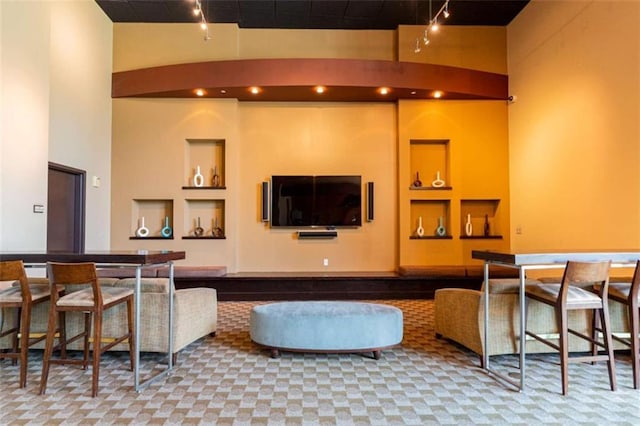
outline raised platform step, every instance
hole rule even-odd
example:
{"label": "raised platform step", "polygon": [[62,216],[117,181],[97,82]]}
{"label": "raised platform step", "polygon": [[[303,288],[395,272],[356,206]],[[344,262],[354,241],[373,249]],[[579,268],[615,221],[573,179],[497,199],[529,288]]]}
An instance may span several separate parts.
{"label": "raised platform step", "polygon": [[443,288],[465,288],[480,289],[482,281],[481,276],[402,276],[394,272],[340,272],[336,273],[304,272],[266,272],[264,273],[230,273],[220,277],[203,278],[199,277],[175,277],[176,288],[209,287],[216,289],[219,301],[282,300],[344,300],[389,299],[432,299],[436,289]]}

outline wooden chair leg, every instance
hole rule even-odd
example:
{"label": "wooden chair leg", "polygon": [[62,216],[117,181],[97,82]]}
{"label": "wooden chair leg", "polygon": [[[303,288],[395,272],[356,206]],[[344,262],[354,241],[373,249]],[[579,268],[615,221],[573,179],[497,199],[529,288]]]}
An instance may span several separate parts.
{"label": "wooden chair leg", "polygon": [[[91,329],[92,317],[92,313],[84,313],[84,336],[83,345],[84,349],[83,356],[83,368],[85,371],[88,367],[89,362],[90,344]],[[95,339],[94,341],[94,351],[95,349]]]}
{"label": "wooden chair leg", "polygon": [[60,355],[61,359],[66,359],[67,355],[66,350],[67,339],[66,338],[66,315],[64,311],[60,311],[58,315],[58,325],[56,330],[54,330],[54,335],[57,330],[59,336],[58,343],[60,350]]}
{"label": "wooden chair leg", "polygon": [[640,315],[638,303],[636,301],[631,303],[629,310],[630,315],[631,347],[633,377],[634,389],[640,389],[640,341],[639,337],[640,329]]}
{"label": "wooden chair leg", "polygon": [[97,311],[94,315],[93,340],[93,362],[92,369],[93,367],[92,376],[92,397],[96,397],[98,393],[99,379],[99,374],[101,354],[101,345],[102,313]]}
{"label": "wooden chair leg", "polygon": [[20,329],[21,336],[19,340],[20,346],[20,353],[19,357],[20,367],[20,372],[19,387],[22,388],[26,387],[27,375],[28,352],[29,348],[29,336],[31,312],[30,306],[28,304],[26,308],[21,310]]}
{"label": "wooden chair leg", "polygon": [[608,357],[607,363],[611,390],[615,391],[617,387],[616,379],[615,364],[611,331],[610,317],[608,307],[605,300],[604,307],[600,311],[602,326],[604,344]]}
{"label": "wooden chair leg", "polygon": [[[53,351],[56,329],[56,311],[52,306],[49,313],[45,348],[43,356],[43,363],[40,387],[39,392],[40,395],[45,395],[47,383],[50,367],[50,363]],[[63,334],[63,329],[61,329],[59,333]],[[64,342],[60,343],[64,345]]]}
{"label": "wooden chair leg", "polygon": [[569,364],[568,355],[568,327],[567,320],[568,318],[566,309],[556,308],[556,315],[558,323],[559,335],[559,343],[561,367],[562,389],[562,394],[567,396],[568,390],[568,362]]}
{"label": "wooden chair leg", "polygon": [[134,316],[133,297],[130,297],[127,301],[127,314],[128,324],[129,344],[130,364],[130,368],[132,372],[135,368],[135,355],[136,345],[134,329]]}

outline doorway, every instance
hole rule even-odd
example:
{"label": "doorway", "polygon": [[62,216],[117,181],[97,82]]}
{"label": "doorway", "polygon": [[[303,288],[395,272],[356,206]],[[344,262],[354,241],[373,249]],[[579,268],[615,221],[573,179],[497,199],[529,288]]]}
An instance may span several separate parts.
{"label": "doorway", "polygon": [[48,190],[47,241],[47,251],[80,253],[84,252],[85,230],[85,191],[86,171],[54,163],[49,162],[48,169]]}

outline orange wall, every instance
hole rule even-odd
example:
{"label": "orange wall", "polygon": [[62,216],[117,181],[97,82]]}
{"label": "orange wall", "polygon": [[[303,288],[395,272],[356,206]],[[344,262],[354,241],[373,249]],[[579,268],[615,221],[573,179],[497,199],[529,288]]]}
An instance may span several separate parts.
{"label": "orange wall", "polygon": [[590,2],[556,1],[550,2],[533,0],[508,28],[510,93],[517,96],[517,101],[509,106],[509,124],[512,214],[512,245],[515,250],[565,249],[627,249],[640,247],[640,181],[637,176],[640,156],[640,3],[624,1]]}

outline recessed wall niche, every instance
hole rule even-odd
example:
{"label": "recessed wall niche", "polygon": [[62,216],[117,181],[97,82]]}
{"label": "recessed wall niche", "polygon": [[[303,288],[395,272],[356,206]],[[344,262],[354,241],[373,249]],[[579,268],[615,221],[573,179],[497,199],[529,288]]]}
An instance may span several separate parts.
{"label": "recessed wall niche", "polygon": [[[162,229],[167,225],[173,229],[173,200],[165,199],[134,199],[132,203],[132,209],[130,239],[173,239],[173,231],[166,237],[162,235]],[[138,232],[141,228],[146,228],[146,231]]]}
{"label": "recessed wall niche", "polygon": [[186,199],[185,202],[184,226],[183,239],[226,239],[225,224],[225,201],[218,199]]}
{"label": "recessed wall niche", "polygon": [[183,189],[226,189],[225,184],[225,139],[187,139],[186,142],[184,181]]}

